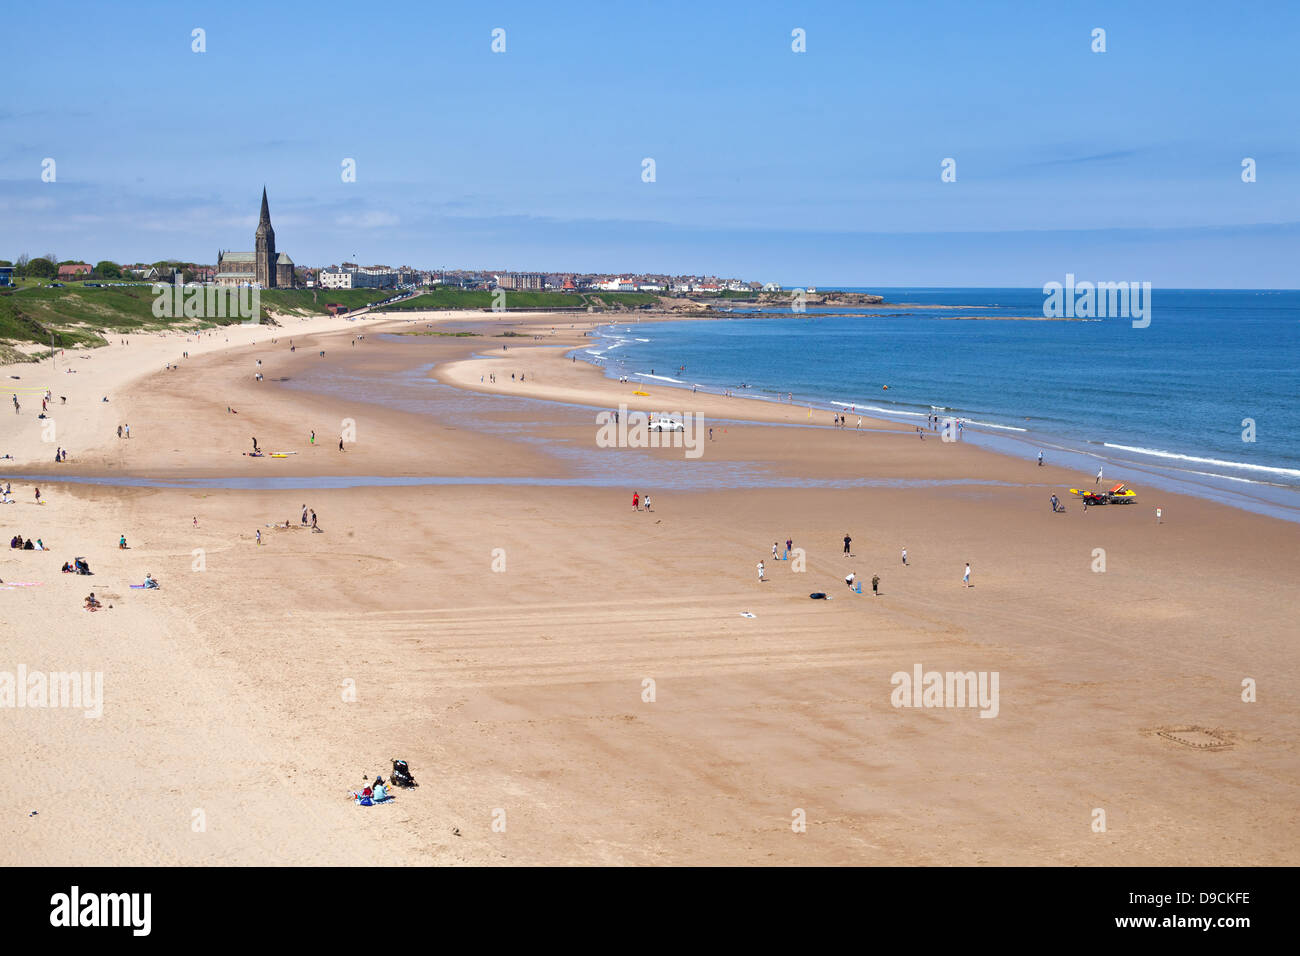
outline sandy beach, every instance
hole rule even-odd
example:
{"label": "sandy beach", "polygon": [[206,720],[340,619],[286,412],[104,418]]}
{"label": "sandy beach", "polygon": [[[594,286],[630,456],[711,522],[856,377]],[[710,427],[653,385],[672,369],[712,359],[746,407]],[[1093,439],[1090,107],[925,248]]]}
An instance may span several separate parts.
{"label": "sandy beach", "polygon": [[[567,356],[600,317],[474,313],[304,319],[201,333],[136,336],[48,363],[3,368],[22,413],[0,412],[7,534],[42,539],[49,551],[7,551],[0,563],[1,671],[102,673],[102,715],[70,707],[0,706],[0,854],[7,865],[294,864],[1293,865],[1300,861],[1300,676],[1294,641],[1300,559],[1294,524],[1164,492],[1160,525],[1148,503],[1052,513],[1047,498],[1094,479],[868,419],[837,430],[826,410],[618,382]],[[693,460],[679,448],[599,448],[596,413],[625,404],[632,410],[699,414],[713,433]],[[895,706],[896,674],[927,671],[998,675],[996,713],[973,706]],[[386,807],[357,808],[347,794],[389,767],[404,758],[421,784]],[[59,573],[73,556],[87,557],[93,577]],[[41,389],[52,391],[51,419],[39,420]],[[632,510],[633,492],[652,496],[653,511]],[[300,524],[303,507],[317,514],[319,534]],[[772,560],[790,538],[798,560]],[[150,571],[162,588],[132,589]],[[82,608],[92,589],[105,608]]]}

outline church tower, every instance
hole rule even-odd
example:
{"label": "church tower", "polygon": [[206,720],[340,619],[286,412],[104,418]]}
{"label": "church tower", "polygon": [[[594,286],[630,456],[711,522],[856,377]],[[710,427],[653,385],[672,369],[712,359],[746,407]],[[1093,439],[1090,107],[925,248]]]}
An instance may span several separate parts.
{"label": "church tower", "polygon": [[276,287],[276,271],[277,257],[274,231],[271,225],[266,190],[264,186],[259,222],[255,235],[255,266],[256,282],[264,289]]}

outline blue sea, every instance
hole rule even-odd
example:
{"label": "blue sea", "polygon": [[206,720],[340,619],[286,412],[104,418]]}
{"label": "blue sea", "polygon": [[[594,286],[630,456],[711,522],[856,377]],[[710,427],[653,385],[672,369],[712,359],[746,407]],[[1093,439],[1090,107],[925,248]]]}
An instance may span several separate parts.
{"label": "blue sea", "polygon": [[1100,463],[1111,463],[1105,474],[1209,494],[1255,510],[1297,509],[1300,500],[1300,290],[1153,290],[1148,327],[1136,329],[1129,317],[1078,321],[1017,321],[1011,316],[1043,316],[1042,289],[952,288],[877,288],[854,290],[882,294],[887,304],[876,307],[767,311],[736,303],[722,320],[608,325],[578,356],[604,366],[608,375],[774,399],[792,392],[796,403],[925,425],[932,406],[964,421],[964,438],[1012,454],[1034,457],[1042,447],[1051,463],[1078,465],[1090,477]]}

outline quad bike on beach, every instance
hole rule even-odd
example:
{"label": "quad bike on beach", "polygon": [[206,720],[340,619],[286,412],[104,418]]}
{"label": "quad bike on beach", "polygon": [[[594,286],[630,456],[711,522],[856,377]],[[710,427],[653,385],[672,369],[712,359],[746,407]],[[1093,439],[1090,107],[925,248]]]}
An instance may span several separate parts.
{"label": "quad bike on beach", "polygon": [[1110,504],[1128,504],[1136,501],[1137,496],[1135,491],[1127,486],[1126,482],[1119,482],[1108,491],[1094,492],[1071,488],[1069,492],[1090,506]]}

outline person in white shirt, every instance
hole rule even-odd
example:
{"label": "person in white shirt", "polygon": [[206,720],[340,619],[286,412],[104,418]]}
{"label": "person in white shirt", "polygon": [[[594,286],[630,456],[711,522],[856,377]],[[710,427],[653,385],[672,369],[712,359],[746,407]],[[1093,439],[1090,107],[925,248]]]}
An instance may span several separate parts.
{"label": "person in white shirt", "polygon": [[764,575],[765,569],[764,564],[761,560],[757,565],[758,581],[763,582],[764,580]]}

